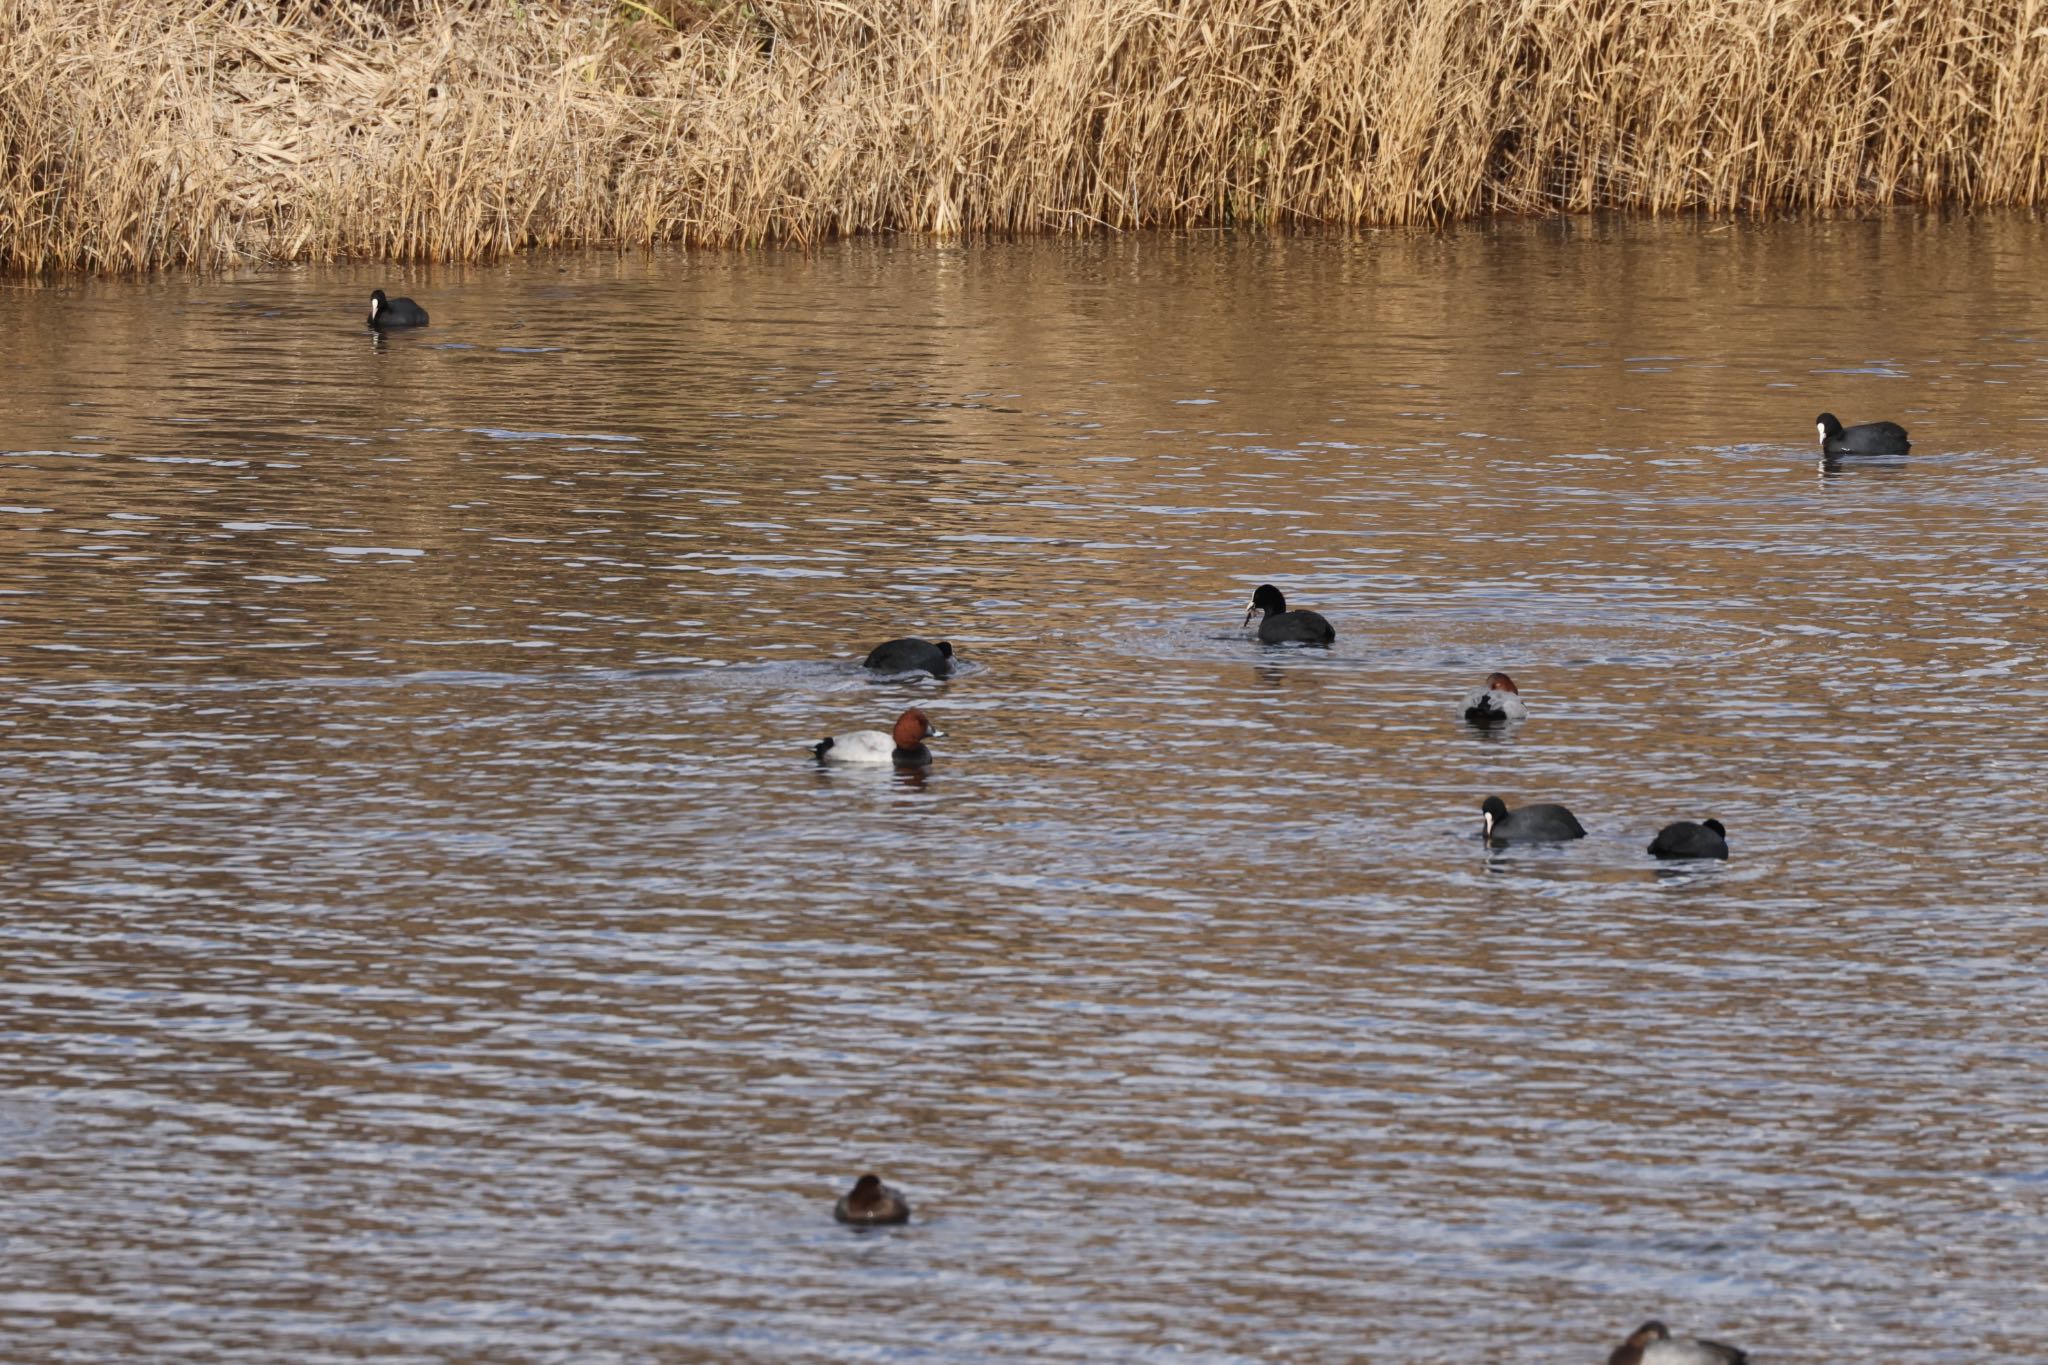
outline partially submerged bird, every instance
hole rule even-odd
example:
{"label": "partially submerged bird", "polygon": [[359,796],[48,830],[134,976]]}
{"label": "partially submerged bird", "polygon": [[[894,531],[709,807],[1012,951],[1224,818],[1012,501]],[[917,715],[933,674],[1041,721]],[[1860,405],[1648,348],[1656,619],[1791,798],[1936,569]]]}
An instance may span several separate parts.
{"label": "partially submerged bird", "polygon": [[1741,1349],[1718,1342],[1688,1338],[1672,1338],[1664,1322],[1653,1320],[1642,1325],[1609,1355],[1608,1365],[1747,1365],[1749,1355]]}
{"label": "partially submerged bird", "polygon": [[863,663],[863,668],[883,674],[902,674],[922,671],[936,678],[946,678],[951,673],[953,650],[948,641],[931,642],[917,637],[905,637],[886,641],[870,651]]}
{"label": "partially submerged bird", "polygon": [[1464,703],[1463,718],[1476,725],[1487,726],[1526,719],[1529,712],[1520,697],[1514,680],[1503,672],[1494,672],[1488,678],[1484,686],[1470,694]]}
{"label": "partially submerged bird", "polygon": [[1906,430],[1894,422],[1883,421],[1846,427],[1831,413],[1822,413],[1816,420],[1823,455],[1907,454],[1911,445]]}
{"label": "partially submerged bird", "polygon": [[876,1226],[905,1223],[910,1219],[911,1207],[899,1191],[883,1183],[878,1176],[871,1173],[860,1176],[850,1191],[836,1201],[834,1214],[838,1222],[854,1226]]}
{"label": "partially submerged bird", "polygon": [[410,298],[389,299],[381,289],[376,289],[371,296],[368,326],[379,329],[419,326],[427,326],[429,319],[427,312]]}
{"label": "partially submerged bird", "polygon": [[1273,584],[1263,584],[1254,592],[1244,623],[1249,625],[1254,615],[1264,613],[1257,632],[1258,641],[1265,644],[1302,643],[1327,645],[1335,640],[1335,632],[1328,620],[1318,613],[1307,610],[1288,610],[1283,593]]}
{"label": "partially submerged bird", "polygon": [[933,729],[923,710],[913,707],[900,714],[891,732],[861,731],[828,737],[812,747],[818,762],[829,764],[892,764],[898,768],[920,768],[930,765],[933,755],[925,743],[926,739],[943,737],[942,733]]}
{"label": "partially submerged bird", "polygon": [[1657,857],[1669,859],[1702,858],[1726,859],[1729,854],[1724,825],[1717,819],[1710,818],[1701,822],[1677,821],[1663,827],[1648,846],[1648,852]]}
{"label": "partially submerged bird", "polygon": [[1558,804],[1529,804],[1511,812],[1499,796],[1488,796],[1483,803],[1484,837],[1491,843],[1560,841],[1584,837],[1585,829],[1567,808]]}

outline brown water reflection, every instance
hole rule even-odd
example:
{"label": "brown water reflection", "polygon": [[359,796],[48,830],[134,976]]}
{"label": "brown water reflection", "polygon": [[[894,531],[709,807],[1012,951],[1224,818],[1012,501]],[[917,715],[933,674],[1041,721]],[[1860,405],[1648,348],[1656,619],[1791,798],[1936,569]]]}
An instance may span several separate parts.
{"label": "brown water reflection", "polygon": [[[858,244],[810,255],[576,257],[407,275],[436,325],[380,341],[358,326],[371,274],[334,270],[9,291],[0,339],[0,784],[8,1049],[0,1066],[0,1341],[33,1360],[1018,1359],[1595,1359],[1650,1314],[1789,1362],[2022,1357],[2047,1332],[2042,947],[2038,690],[2048,495],[2037,223],[1900,218],[1814,225],[1563,224],[1340,240],[1185,237],[974,248]],[[929,776],[817,771],[805,747],[823,733],[885,724],[914,695],[948,733]],[[1473,836],[1487,792],[1572,803],[1592,838],[1489,855]],[[1250,587],[1269,578],[1338,626],[1332,651],[1260,651],[1236,631]],[[875,685],[850,667],[869,644],[904,632],[949,637],[969,665],[950,682]],[[1915,454],[1821,470],[1810,432],[1820,410],[1908,425]],[[856,1238],[830,1222],[831,1198],[870,1166],[906,1188],[921,1217],[901,1233]],[[1711,813],[1730,826],[1727,866],[1657,868],[1642,849],[1659,822]],[[1514,672],[1534,716],[1502,733],[1462,726],[1456,703],[1494,667]]]}

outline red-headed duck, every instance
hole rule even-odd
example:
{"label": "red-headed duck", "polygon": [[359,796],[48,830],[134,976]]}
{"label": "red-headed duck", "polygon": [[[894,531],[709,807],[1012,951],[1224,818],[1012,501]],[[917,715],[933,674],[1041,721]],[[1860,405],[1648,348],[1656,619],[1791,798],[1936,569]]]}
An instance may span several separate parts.
{"label": "red-headed duck", "polygon": [[1726,859],[1729,855],[1725,826],[1718,820],[1710,818],[1702,822],[1677,821],[1663,827],[1648,846],[1648,851],[1655,856],[1668,859],[1707,858]]}
{"label": "red-headed duck", "polygon": [[1483,803],[1484,836],[1490,843],[1560,841],[1584,837],[1585,829],[1566,807],[1556,804],[1537,804],[1524,806],[1511,812],[1499,796],[1488,796]]}
{"label": "red-headed duck", "polygon": [[1503,672],[1494,672],[1488,678],[1484,686],[1470,694],[1464,703],[1463,718],[1476,725],[1487,726],[1527,719],[1528,711],[1512,678]]}
{"label": "red-headed duck", "polygon": [[426,326],[429,320],[427,312],[410,298],[388,299],[382,289],[373,290],[367,322],[370,327],[381,329],[401,327]]}
{"label": "red-headed duck", "polygon": [[878,1176],[871,1173],[860,1176],[850,1191],[836,1201],[834,1215],[838,1222],[858,1227],[900,1224],[908,1221],[911,1214],[910,1205],[898,1190],[883,1183]]}
{"label": "red-headed duck", "polygon": [[1608,1365],[1747,1365],[1749,1355],[1741,1349],[1718,1342],[1687,1338],[1673,1338],[1663,1322],[1652,1320],[1642,1325],[1609,1355]]}
{"label": "red-headed duck", "polygon": [[1822,413],[1816,420],[1823,455],[1868,455],[1909,453],[1910,443],[1906,430],[1894,422],[1884,421],[1845,427],[1832,413]]}
{"label": "red-headed duck", "polygon": [[923,711],[914,707],[900,714],[891,732],[863,731],[828,737],[812,747],[819,762],[831,764],[892,764],[898,768],[920,768],[930,765],[933,756],[924,740],[944,736],[934,729]]}
{"label": "red-headed duck", "polygon": [[923,672],[940,679],[948,677],[952,668],[952,647],[948,641],[931,642],[915,637],[905,637],[887,641],[875,647],[864,660],[863,667],[869,670],[890,675]]}
{"label": "red-headed duck", "polygon": [[1335,640],[1335,632],[1330,622],[1317,612],[1306,610],[1288,610],[1284,596],[1275,585],[1265,584],[1256,589],[1245,617],[1248,626],[1254,616],[1263,613],[1256,636],[1262,644],[1301,643],[1328,645]]}

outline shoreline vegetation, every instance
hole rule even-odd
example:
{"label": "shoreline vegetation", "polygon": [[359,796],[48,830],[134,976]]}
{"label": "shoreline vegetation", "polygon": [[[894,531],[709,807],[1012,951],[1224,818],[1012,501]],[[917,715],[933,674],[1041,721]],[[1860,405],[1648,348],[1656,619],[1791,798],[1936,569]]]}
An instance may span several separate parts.
{"label": "shoreline vegetation", "polygon": [[1240,225],[1345,228],[1607,210],[1728,214],[1867,209],[1885,205],[2037,205],[2048,199],[2048,2],[2032,0],[724,0],[0,0],[0,270],[12,276],[343,259],[476,261],[534,247],[801,244],[872,232],[967,235]]}

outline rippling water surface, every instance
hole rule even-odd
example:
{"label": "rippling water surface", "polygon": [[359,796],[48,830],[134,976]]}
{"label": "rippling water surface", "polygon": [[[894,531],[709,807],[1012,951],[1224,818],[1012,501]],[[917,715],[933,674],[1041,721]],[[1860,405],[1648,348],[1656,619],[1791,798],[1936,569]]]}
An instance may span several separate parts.
{"label": "rippling water surface", "polygon": [[[1347,240],[1155,238],[977,247],[856,244],[808,254],[585,256],[406,274],[335,269],[7,289],[0,297],[0,1252],[0,1358],[25,1361],[1189,1360],[1593,1361],[1649,1315],[1785,1362],[2036,1359],[2048,1323],[2048,991],[2042,857],[2048,498],[2048,227],[2019,218],[1854,224],[1517,226]],[[930,775],[817,769],[807,745],[918,703],[947,732]],[[1581,844],[1490,854],[1475,837],[1487,793],[1569,802],[1592,832]],[[1337,624],[1331,651],[1260,649],[1239,630],[1250,588],[1270,579]],[[1811,423],[1820,410],[1908,425],[1914,453],[1820,468]],[[919,1211],[909,1228],[854,1235],[831,1222],[830,1200],[866,1168],[904,1187]],[[870,681],[856,660],[896,634],[949,638],[966,667],[950,682]],[[1663,820],[1713,814],[1731,830],[1726,865],[1656,866],[1643,847]],[[1465,727],[1455,703],[1495,667],[1514,673],[1534,716],[1503,733]],[[419,296],[434,326],[378,340],[359,325],[373,284]]]}

